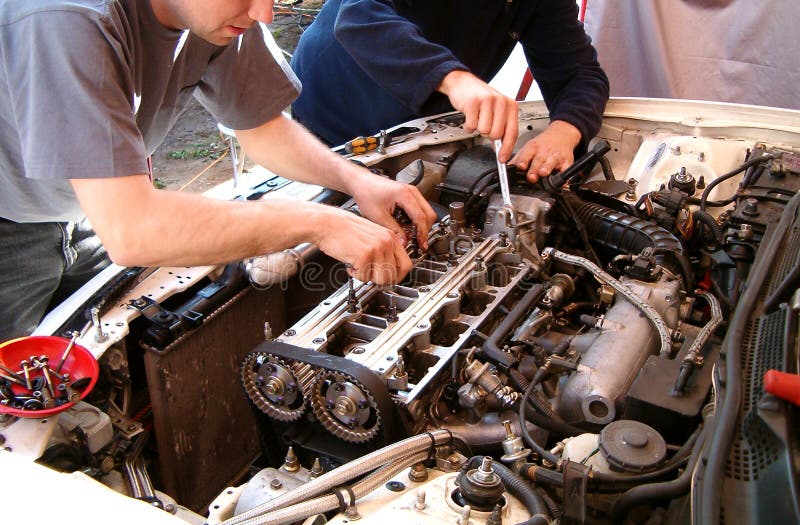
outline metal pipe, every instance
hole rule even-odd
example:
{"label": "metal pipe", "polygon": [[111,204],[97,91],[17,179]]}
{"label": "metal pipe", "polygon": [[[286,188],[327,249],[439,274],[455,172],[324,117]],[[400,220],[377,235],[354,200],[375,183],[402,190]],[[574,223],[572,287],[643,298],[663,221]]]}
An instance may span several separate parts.
{"label": "metal pipe", "polygon": [[586,258],[565,253],[552,248],[546,248],[541,256],[546,260],[550,258],[575,266],[581,267],[592,273],[595,277],[609,285],[644,314],[659,334],[661,345],[660,356],[665,357],[670,356],[672,349],[672,344],[667,325],[655,309],[626,286]]}
{"label": "metal pipe", "polygon": [[453,433],[447,430],[435,430],[428,433],[417,435],[387,446],[343,465],[293,490],[275,498],[238,516],[225,521],[222,525],[238,525],[255,516],[297,503],[308,499],[342,484],[384,465],[394,459],[427,450],[432,446],[441,445],[453,441]]}
{"label": "metal pipe", "polygon": [[[291,506],[287,506],[240,521],[240,525],[280,525],[297,522],[314,515],[328,512],[340,507],[339,497],[334,494],[327,494],[317,498],[303,501]],[[409,466],[425,460],[428,456],[428,451],[399,458],[382,467],[362,480],[352,485],[352,493],[356,500],[367,495]],[[349,505],[353,505],[356,501],[348,501]],[[230,520],[222,523],[227,524]]]}
{"label": "metal pipe", "polygon": [[721,305],[715,296],[705,291],[698,291],[696,295],[706,300],[709,304],[711,308],[711,317],[701,330],[692,344],[683,360],[674,389],[676,393],[682,392],[685,387],[693,369],[702,365],[702,358],[698,355],[706,343],[723,319]]}
{"label": "metal pipe", "polygon": [[125,457],[123,465],[123,471],[128,482],[132,497],[141,500],[148,502],[159,508],[163,508],[163,504],[157,497],[154,489],[141,457],[144,446],[150,434],[150,431],[144,431],[137,437],[129,454]]}

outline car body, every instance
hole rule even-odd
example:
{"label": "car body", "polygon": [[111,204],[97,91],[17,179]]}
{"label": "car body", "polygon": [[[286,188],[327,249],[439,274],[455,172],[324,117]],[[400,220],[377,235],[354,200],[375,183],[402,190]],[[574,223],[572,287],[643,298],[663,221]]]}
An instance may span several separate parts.
{"label": "car body", "polygon": [[[511,209],[502,200],[493,150],[488,140],[463,129],[459,113],[422,118],[387,130],[383,146],[350,158],[385,176],[417,185],[439,213],[427,252],[409,245],[414,267],[406,280],[391,288],[347,280],[346,269],[308,245],[221,267],[177,268],[109,268],[44,320],[35,334],[67,336],[71,331],[101,364],[98,384],[79,406],[45,420],[5,417],[0,423],[6,451],[0,451],[1,492],[6,510],[34,484],[58,503],[36,511],[45,516],[119,521],[316,523],[379,522],[517,522],[531,518],[567,522],[723,523],[798,522],[798,407],[765,391],[767,370],[798,374],[797,316],[798,210],[800,179],[800,112],[743,105],[652,99],[611,99],[597,137],[565,183],[532,185],[510,168]],[[253,169],[235,188],[231,182],[212,191],[209,198],[312,198],[358,212],[348,197]],[[521,103],[518,147],[548,124],[547,110],[540,101]],[[93,420],[76,422],[75,410],[94,411]]]}

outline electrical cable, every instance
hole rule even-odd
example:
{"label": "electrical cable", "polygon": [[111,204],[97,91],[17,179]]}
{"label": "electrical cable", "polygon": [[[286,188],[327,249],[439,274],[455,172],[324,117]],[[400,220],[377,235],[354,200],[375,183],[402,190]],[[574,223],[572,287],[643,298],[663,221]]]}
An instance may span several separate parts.
{"label": "electrical cable", "polygon": [[758,165],[764,162],[769,161],[774,159],[774,155],[770,154],[766,154],[755,158],[751,158],[735,169],[718,177],[708,184],[701,195],[699,204],[702,211],[706,211],[706,202],[712,190],[721,183],[737,175],[752,166]]}

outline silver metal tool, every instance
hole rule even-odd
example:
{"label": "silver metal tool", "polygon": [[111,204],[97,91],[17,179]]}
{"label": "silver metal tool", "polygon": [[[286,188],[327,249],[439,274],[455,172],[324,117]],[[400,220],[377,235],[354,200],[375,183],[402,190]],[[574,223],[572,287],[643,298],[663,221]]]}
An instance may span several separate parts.
{"label": "silver metal tool", "polygon": [[[498,156],[497,163],[502,198],[504,205],[509,209],[512,222],[514,219],[514,210],[510,195],[510,192],[506,165],[500,161]],[[498,155],[502,145],[501,140],[494,140],[495,152]]]}

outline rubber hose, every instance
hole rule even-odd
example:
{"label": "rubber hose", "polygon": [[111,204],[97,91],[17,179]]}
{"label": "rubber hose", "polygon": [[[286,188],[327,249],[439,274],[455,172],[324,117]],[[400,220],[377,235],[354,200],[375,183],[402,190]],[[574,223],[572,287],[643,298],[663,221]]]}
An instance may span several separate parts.
{"label": "rubber hose", "polygon": [[[540,494],[520,476],[501,463],[493,462],[492,467],[493,471],[502,481],[507,491],[519,499],[531,514],[531,518],[517,525],[548,525],[551,514],[544,500]],[[472,469],[477,468],[483,460],[484,456],[475,456],[469,460],[467,468]]]}
{"label": "rubber hose", "polygon": [[[532,393],[531,401],[532,405],[541,413],[546,416],[560,422],[564,420],[555,411],[548,402],[537,395],[538,391]],[[520,391],[524,392],[528,388],[529,383],[520,371],[513,368],[509,370],[509,378],[513,385]]]}
{"label": "rubber hose", "polygon": [[[673,270],[677,270],[684,278],[687,291],[693,289],[690,266],[683,255],[683,247],[678,238],[665,229],[642,219],[593,203],[589,203],[572,194],[564,194],[565,199],[569,200],[575,210],[577,218],[582,222],[593,243],[626,254],[632,253],[637,254],[646,248],[651,248],[669,258],[677,267],[671,265]],[[659,262],[664,265],[663,256]]]}
{"label": "rubber hose", "polygon": [[500,343],[518,324],[533,304],[540,299],[544,292],[544,288],[542,284],[537,283],[526,292],[500,324],[485,341],[482,347],[483,354],[501,367],[505,372],[515,364],[516,360],[500,348]]}
{"label": "rubber hose", "polygon": [[522,398],[519,403],[518,413],[520,424],[520,429],[523,438],[533,451],[540,455],[543,459],[553,464],[559,464],[559,458],[550,452],[546,450],[533,439],[527,429],[527,425],[523,423],[529,419],[526,415],[530,396],[537,383],[532,382],[525,391]]}
{"label": "rubber hose", "polygon": [[623,523],[629,511],[635,507],[652,501],[672,499],[685,494],[690,490],[692,475],[701,452],[704,440],[704,435],[698,439],[698,443],[690,457],[687,467],[676,479],[664,482],[641,485],[630,489],[620,496],[613,505],[611,517],[613,523]]}
{"label": "rubber hose", "polygon": [[764,162],[773,160],[775,155],[769,154],[765,154],[758,157],[752,157],[737,168],[716,178],[708,184],[702,193],[700,199],[700,210],[705,211],[707,205],[706,202],[713,188],[714,188],[721,183],[739,174],[752,166],[755,166]]}
{"label": "rubber hose", "polygon": [[[561,420],[554,420],[534,410],[530,412],[526,412],[526,419],[527,421],[552,433],[559,436],[571,436],[581,434],[587,432],[584,430]],[[530,408],[536,408],[534,405]]]}
{"label": "rubber hose", "polygon": [[691,264],[685,254],[671,251],[661,248],[654,249],[654,254],[659,255],[663,255],[674,260],[677,265],[687,291],[692,292],[694,289],[694,280],[692,274],[693,274]]}
{"label": "rubber hose", "polygon": [[695,210],[692,215],[693,219],[701,223],[709,228],[718,247],[723,244],[723,233],[719,225],[714,218],[707,212],[700,210]]}
{"label": "rubber hose", "polygon": [[586,202],[576,196],[570,194],[565,196],[574,206],[577,216],[585,226],[587,231],[596,243],[622,253],[639,253],[645,248],[650,247],[676,251],[682,253],[683,249],[678,239],[664,228],[638,218],[598,204]]}
{"label": "rubber hose", "polygon": [[551,517],[557,519],[561,517],[561,510],[559,506],[547,492],[541,487],[534,488],[542,498],[550,513]]}

